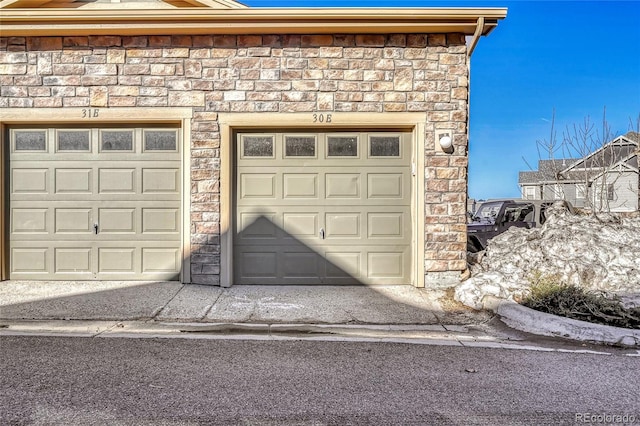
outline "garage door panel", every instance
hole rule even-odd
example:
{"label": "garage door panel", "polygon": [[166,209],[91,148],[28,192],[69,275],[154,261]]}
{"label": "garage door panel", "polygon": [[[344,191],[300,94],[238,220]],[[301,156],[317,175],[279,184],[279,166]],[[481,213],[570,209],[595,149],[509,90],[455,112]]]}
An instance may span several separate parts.
{"label": "garage door panel", "polygon": [[404,185],[405,187],[404,178],[406,176],[401,173],[392,172],[390,173],[368,173],[367,178],[368,198],[384,199],[385,198],[402,199],[405,195]]}
{"label": "garage door panel", "polygon": [[136,221],[136,212],[137,208],[98,208],[99,228],[99,234],[134,234],[137,232]]}
{"label": "garage door panel", "polygon": [[142,272],[145,273],[168,272],[178,272],[180,266],[179,253],[179,249],[174,247],[167,247],[165,248],[156,247],[152,248],[142,248]]}
{"label": "garage door panel", "polygon": [[127,273],[132,274],[136,272],[136,249],[132,247],[102,247],[98,249],[98,273]]}
{"label": "garage door panel", "polygon": [[367,276],[375,279],[408,280],[409,278],[406,266],[407,258],[410,254],[408,249],[403,247],[398,247],[394,249],[390,247],[385,251],[383,247],[376,251],[371,250],[367,252]]}
{"label": "garage door panel", "polygon": [[283,190],[283,196],[284,200],[291,199],[299,200],[300,198],[311,199],[318,199],[318,173],[308,173],[304,174],[296,173],[285,173],[283,176],[283,181],[284,185]]}
{"label": "garage door panel", "polygon": [[278,253],[273,249],[272,251],[239,251],[239,262],[244,267],[236,270],[240,278],[244,277],[253,278],[277,278]]}
{"label": "garage door panel", "polygon": [[361,260],[362,255],[360,251],[328,251],[325,253],[326,263],[326,276],[329,278],[352,278],[356,279],[360,278],[362,269]]}
{"label": "garage door panel", "polygon": [[54,262],[55,266],[54,273],[63,273],[86,274],[92,273],[92,254],[93,250],[89,247],[79,247],[75,248],[54,248]]}
{"label": "garage door panel", "polygon": [[58,234],[64,233],[85,234],[89,234],[93,233],[92,214],[92,208],[55,208],[55,232]]}
{"label": "garage door panel", "polygon": [[98,171],[99,180],[98,189],[99,194],[113,193],[124,194],[135,194],[136,190],[136,168],[112,168],[100,167]]}
{"label": "garage door panel", "polygon": [[325,176],[325,184],[326,198],[361,198],[361,178],[360,174],[348,173],[327,173]]}
{"label": "garage door panel", "polygon": [[149,234],[175,234],[179,233],[180,221],[179,208],[142,208],[142,233],[146,235]]}
{"label": "garage door panel", "polygon": [[55,194],[92,194],[92,182],[93,170],[85,168],[69,169],[56,168],[55,173]]}
{"label": "garage door panel", "polygon": [[12,171],[12,181],[11,190],[12,194],[47,194],[49,190],[49,174],[50,172],[48,168],[14,168]]}
{"label": "garage door panel", "polygon": [[283,218],[284,230],[287,235],[298,238],[318,238],[318,232],[319,228],[318,224],[319,220],[319,214],[314,212],[309,213],[301,212],[291,212],[289,213],[284,213]]}
{"label": "garage door panel", "polygon": [[391,251],[385,252],[371,252],[367,253],[367,262],[368,268],[367,275],[374,278],[387,278],[400,279],[404,277],[403,271],[405,270],[405,255],[403,252]]}
{"label": "garage door panel", "polygon": [[328,240],[336,238],[344,238],[357,239],[362,237],[361,226],[361,213],[332,212],[328,212],[325,214],[326,234],[326,239]]}
{"label": "garage door panel", "polygon": [[11,252],[11,272],[23,275],[26,274],[33,274],[39,276],[49,273],[49,247],[29,246],[31,247],[12,247]]}
{"label": "garage door panel", "polygon": [[155,194],[159,193],[168,194],[178,194],[180,190],[180,173],[179,168],[175,167],[171,168],[142,168],[142,194]]}
{"label": "garage door panel", "polygon": [[367,237],[371,239],[380,238],[384,239],[397,238],[404,239],[409,229],[409,218],[407,213],[402,212],[372,213],[370,211],[367,215]]}
{"label": "garage door panel", "polygon": [[297,278],[305,278],[310,279],[317,278],[321,272],[320,268],[324,260],[320,255],[312,251],[305,252],[293,251],[285,251],[282,254],[279,260],[282,266],[282,277]]}
{"label": "garage door panel", "polygon": [[276,173],[256,173],[242,172],[239,178],[241,182],[242,191],[240,194],[241,198],[266,198],[270,199],[276,197]]}
{"label": "garage door panel", "polygon": [[238,231],[240,240],[265,239],[274,240],[279,236],[276,215],[275,213],[259,213],[247,212],[245,213],[240,213]]}
{"label": "garage door panel", "polygon": [[11,208],[11,232],[18,234],[42,234],[48,232],[47,226],[49,210],[46,208]]}

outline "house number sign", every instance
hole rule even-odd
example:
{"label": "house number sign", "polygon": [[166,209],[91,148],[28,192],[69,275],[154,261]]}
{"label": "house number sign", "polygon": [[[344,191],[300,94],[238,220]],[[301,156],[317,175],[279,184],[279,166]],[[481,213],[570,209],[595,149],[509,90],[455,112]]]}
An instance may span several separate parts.
{"label": "house number sign", "polygon": [[313,123],[331,123],[332,121],[332,114],[313,113],[312,118]]}
{"label": "house number sign", "polygon": [[99,117],[99,112],[101,111],[97,108],[86,108],[81,110],[81,118],[88,119],[95,118]]}

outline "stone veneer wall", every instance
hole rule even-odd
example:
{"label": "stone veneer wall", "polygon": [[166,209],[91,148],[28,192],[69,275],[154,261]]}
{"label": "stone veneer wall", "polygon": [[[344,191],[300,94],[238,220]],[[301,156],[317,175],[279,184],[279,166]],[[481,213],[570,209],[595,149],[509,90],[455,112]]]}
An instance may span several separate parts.
{"label": "stone veneer wall", "polygon": [[[365,112],[370,113],[425,112],[425,203],[425,273],[463,271],[466,267],[466,229],[468,68],[465,42],[463,34],[398,34],[394,35],[272,35],[28,37],[0,37],[0,108],[129,107],[194,107],[191,141],[191,205],[192,283],[218,284],[220,268],[220,200],[219,185],[220,137],[217,112]],[[437,129],[450,129],[454,138],[455,154],[446,154],[433,149]]]}

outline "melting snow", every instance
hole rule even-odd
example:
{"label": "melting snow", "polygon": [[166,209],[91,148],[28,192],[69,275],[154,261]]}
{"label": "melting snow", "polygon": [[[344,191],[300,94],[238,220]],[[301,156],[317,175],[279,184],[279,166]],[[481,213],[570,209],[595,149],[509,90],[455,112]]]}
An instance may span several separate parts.
{"label": "melting snow", "polygon": [[529,283],[528,278],[535,270],[545,275],[558,274],[565,281],[593,290],[619,294],[624,297],[634,297],[637,302],[640,294],[640,215],[622,218],[612,214],[593,216],[572,215],[558,204],[549,210],[549,218],[542,227],[532,229],[512,228],[492,239],[484,252],[471,256],[471,277],[456,288],[455,299],[475,309],[482,309],[484,296],[490,295],[501,298],[517,298],[527,294]]}

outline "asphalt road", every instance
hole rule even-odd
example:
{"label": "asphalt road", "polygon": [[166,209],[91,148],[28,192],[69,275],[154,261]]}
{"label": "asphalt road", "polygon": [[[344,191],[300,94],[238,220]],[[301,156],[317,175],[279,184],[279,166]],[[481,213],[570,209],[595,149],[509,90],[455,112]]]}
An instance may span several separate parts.
{"label": "asphalt road", "polygon": [[616,416],[635,416],[635,422],[640,424],[640,358],[620,354],[606,355],[381,343],[153,339],[23,337],[2,337],[0,341],[0,425],[377,425],[512,425],[581,424],[581,419],[592,420],[617,420]]}

